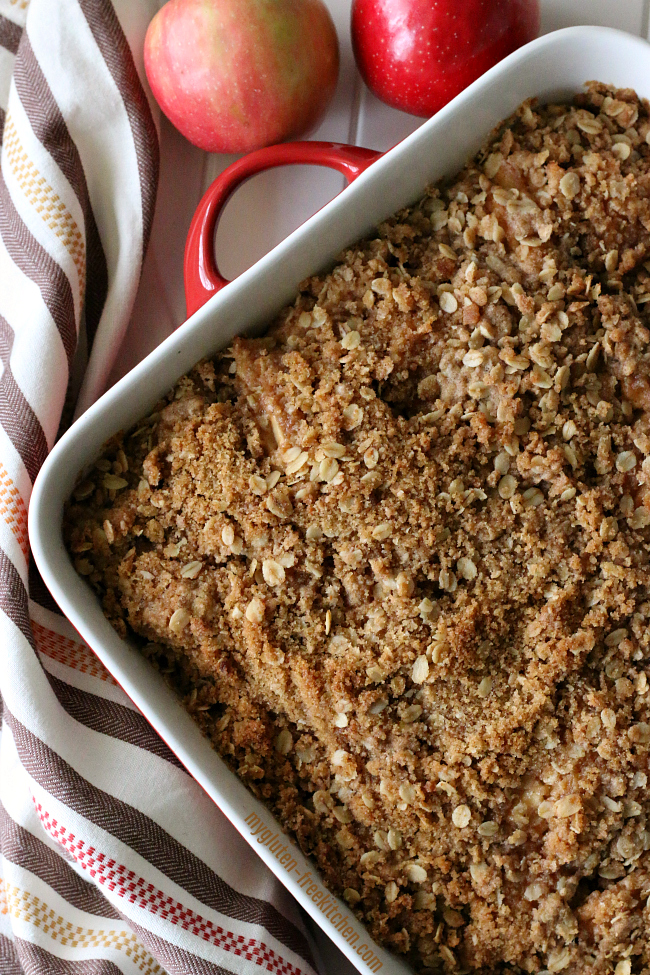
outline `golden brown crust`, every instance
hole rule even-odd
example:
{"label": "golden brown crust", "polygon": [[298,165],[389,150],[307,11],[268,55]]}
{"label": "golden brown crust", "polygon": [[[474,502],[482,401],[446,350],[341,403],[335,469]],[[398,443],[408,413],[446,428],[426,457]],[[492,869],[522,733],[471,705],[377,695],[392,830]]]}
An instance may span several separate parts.
{"label": "golden brown crust", "polygon": [[380,226],[377,236],[348,250],[330,273],[309,279],[264,339],[237,339],[225,353],[198,365],[137,430],[114,440],[66,509],[66,536],[79,571],[90,578],[117,630],[138,633],[222,754],[315,859],[329,887],[344,896],[380,942],[405,955],[416,970],[649,973],[650,824],[647,782],[649,747],[650,360],[647,303],[650,299],[650,159],[648,106],[631,91],[612,92],[595,82],[572,106],[523,106],[455,180]]}

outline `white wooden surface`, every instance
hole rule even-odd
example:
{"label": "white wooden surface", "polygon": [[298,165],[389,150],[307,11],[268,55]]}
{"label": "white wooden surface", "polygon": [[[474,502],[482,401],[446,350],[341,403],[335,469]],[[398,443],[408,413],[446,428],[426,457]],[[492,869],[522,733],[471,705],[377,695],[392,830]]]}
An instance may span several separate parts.
{"label": "white wooden surface", "polygon": [[[116,381],[183,322],[185,315],[182,268],[185,237],[194,209],[212,180],[236,157],[206,154],[190,146],[164,118],[161,131],[161,175],[153,233],[131,323],[113,370],[112,382]],[[217,233],[216,248],[221,271],[230,278],[247,268],[336,194],[343,186],[342,176],[317,167],[290,167],[257,176],[237,191],[226,208]],[[353,143],[385,151],[420,125],[421,120],[382,105],[365,88],[355,68],[349,37],[349,0],[326,0],[337,27],[341,48],[341,73],[335,98],[325,119],[309,138]],[[541,0],[543,33],[580,23],[615,27],[649,39],[650,0]],[[317,934],[328,975],[353,975],[354,969],[321,933]]]}

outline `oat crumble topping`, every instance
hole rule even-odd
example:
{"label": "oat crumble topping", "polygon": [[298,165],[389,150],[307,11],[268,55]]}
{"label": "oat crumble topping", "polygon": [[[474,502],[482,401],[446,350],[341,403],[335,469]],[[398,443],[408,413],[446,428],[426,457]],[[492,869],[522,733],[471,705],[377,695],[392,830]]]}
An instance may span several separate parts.
{"label": "oat crumble topping", "polygon": [[197,365],[137,428],[113,439],[67,505],[64,531],[78,571],[90,580],[117,632],[139,634],[146,654],[162,669],[221,754],[315,860],[328,886],[346,900],[380,943],[405,956],[416,972],[650,973],[649,634],[650,584],[650,116],[634,92],[591,83],[572,105],[523,105],[452,182],[432,188],[419,203],[384,223],[373,237],[349,249],[330,272],[310,278],[263,339],[236,339],[227,351]]}

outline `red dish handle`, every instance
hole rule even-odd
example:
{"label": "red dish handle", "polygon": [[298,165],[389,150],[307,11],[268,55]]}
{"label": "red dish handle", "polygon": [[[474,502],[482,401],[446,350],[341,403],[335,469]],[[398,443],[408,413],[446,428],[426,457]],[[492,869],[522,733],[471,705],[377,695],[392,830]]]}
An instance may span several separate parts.
{"label": "red dish handle", "polygon": [[350,145],[326,142],[295,142],[275,145],[252,152],[233,163],[212,183],[199,204],[192,220],[186,242],[184,257],[184,276],[186,303],[188,317],[196,311],[213,295],[230,282],[219,273],[214,253],[214,234],[223,209],[236,188],[249,178],[265,170],[281,166],[301,164],[326,166],[337,170],[351,182],[380,156],[380,152]]}

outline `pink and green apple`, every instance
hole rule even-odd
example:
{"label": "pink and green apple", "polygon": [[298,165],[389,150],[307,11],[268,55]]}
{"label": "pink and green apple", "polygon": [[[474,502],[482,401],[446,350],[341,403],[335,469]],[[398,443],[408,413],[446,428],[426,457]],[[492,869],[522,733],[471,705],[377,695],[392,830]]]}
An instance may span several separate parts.
{"label": "pink and green apple", "polygon": [[322,0],[169,0],[150,22],[145,41],[145,69],[153,93],[163,112],[190,142],[209,152],[241,153],[305,134],[319,122],[332,98],[337,82],[339,63],[338,40],[330,14]]}

